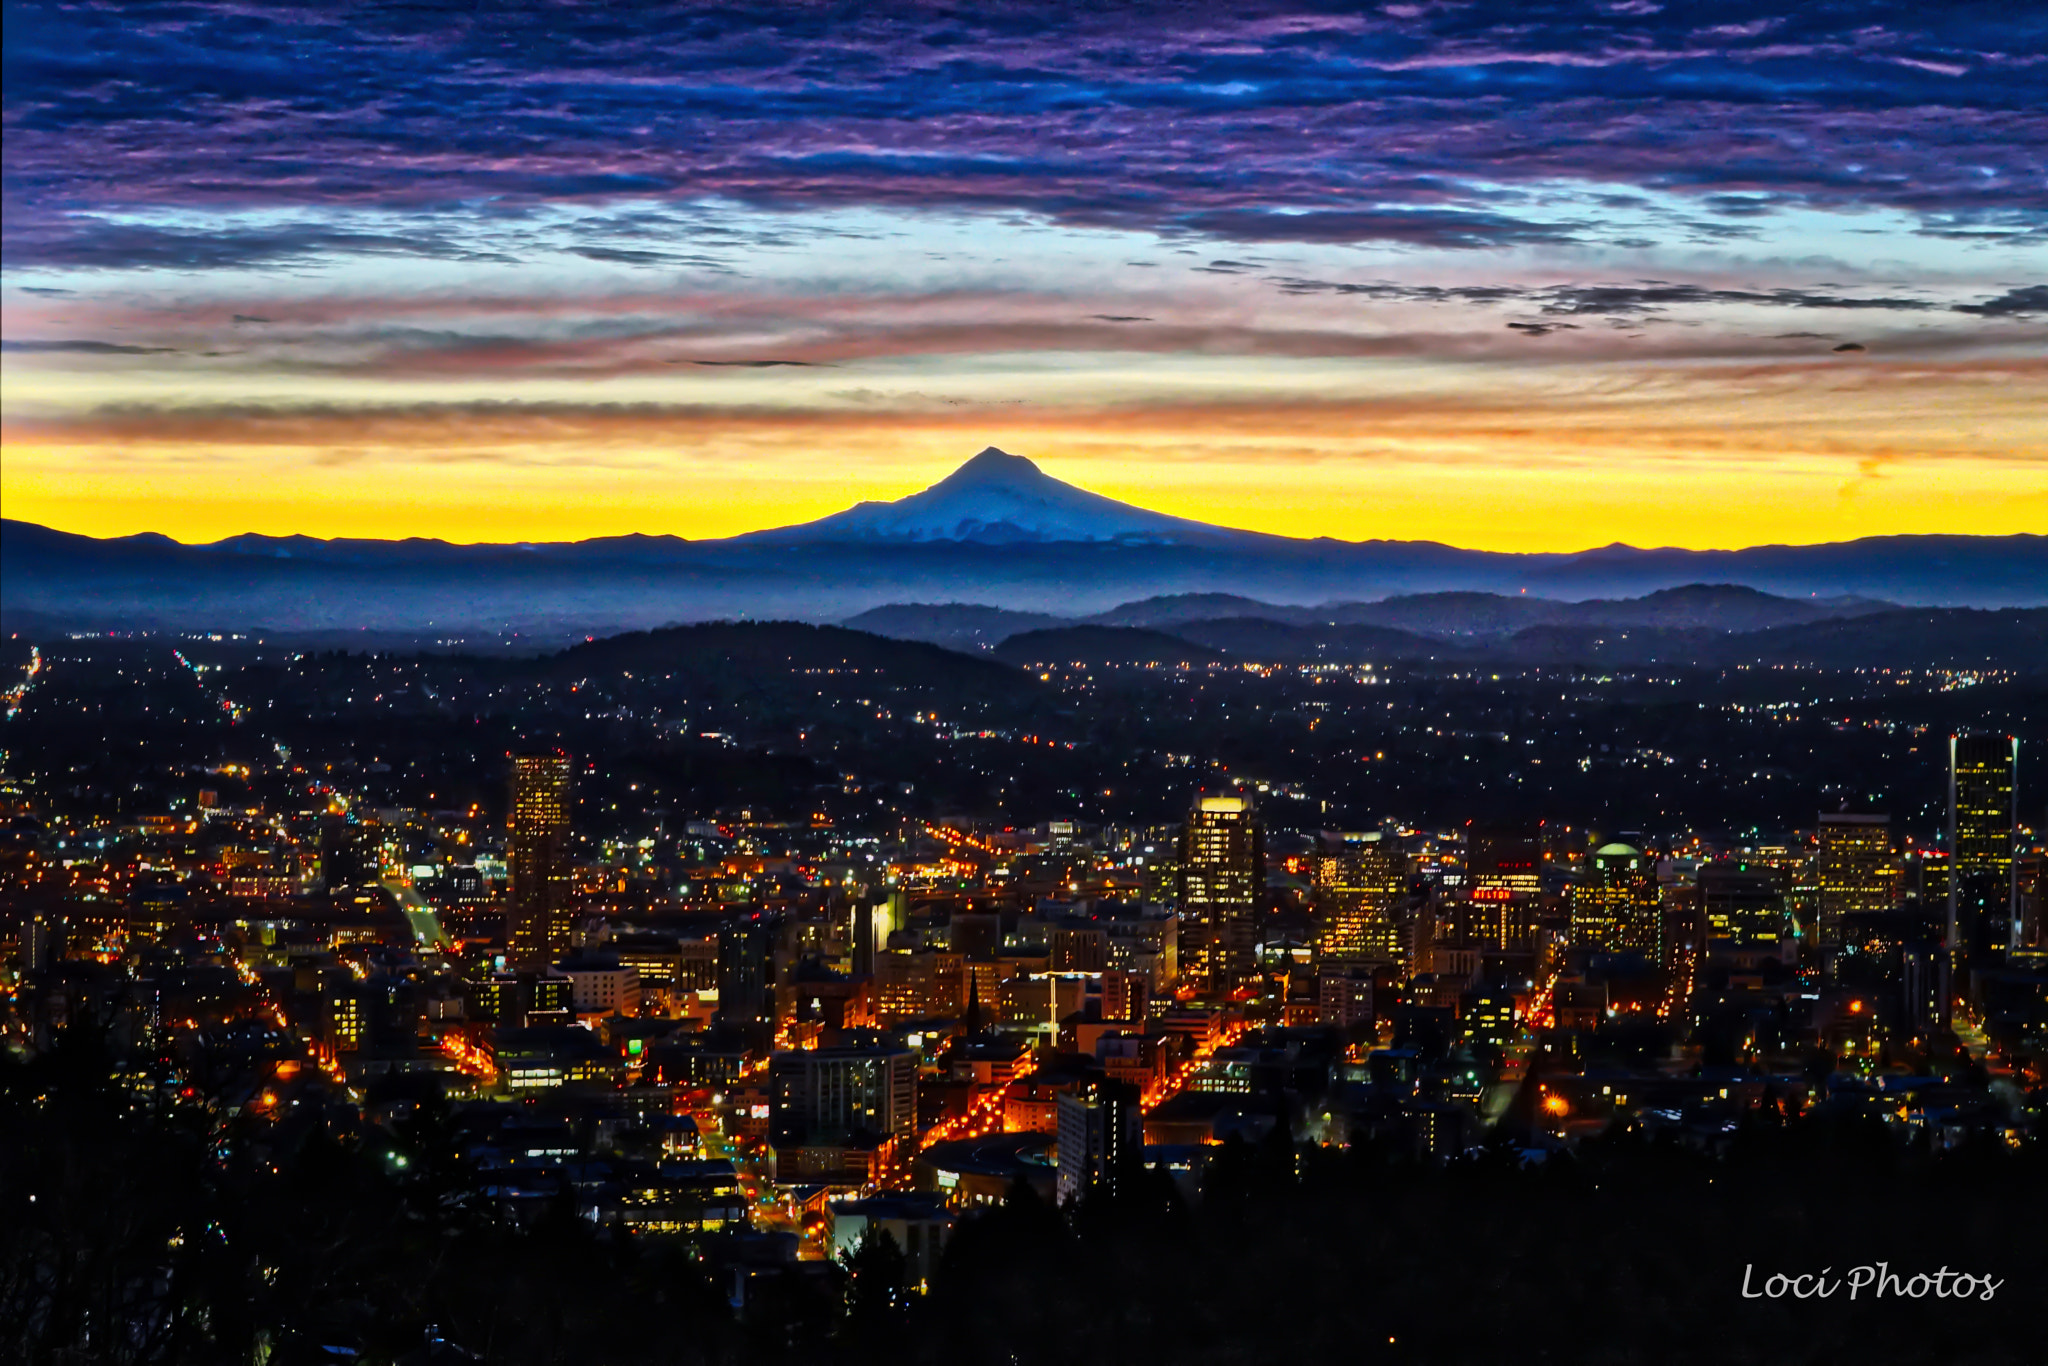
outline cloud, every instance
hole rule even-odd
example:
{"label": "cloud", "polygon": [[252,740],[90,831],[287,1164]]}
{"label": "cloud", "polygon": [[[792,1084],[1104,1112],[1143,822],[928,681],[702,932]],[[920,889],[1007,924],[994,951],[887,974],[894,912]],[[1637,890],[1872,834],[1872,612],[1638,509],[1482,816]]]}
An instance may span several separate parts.
{"label": "cloud", "polygon": [[1984,206],[1962,211],[1952,211],[1936,208],[1924,213],[1916,231],[1920,236],[1977,246],[2016,246],[2048,242],[2048,212],[2033,203],[2017,202],[2008,206]]}
{"label": "cloud", "polygon": [[1549,291],[1543,312],[1562,314],[1641,314],[1659,312],[1674,306],[1709,304],[1745,304],[1807,309],[1922,311],[1938,306],[1924,299],[1889,296],[1863,297],[1835,295],[1790,288],[1761,291],[1707,288],[1693,285],[1603,286],[1563,287]]}
{"label": "cloud", "polygon": [[[2043,458],[2036,415],[2048,381],[2048,357],[1962,364],[1870,359],[1849,367],[1823,354],[1737,366],[1680,363],[1604,383],[1602,403],[1585,404],[1586,370],[1527,365],[1486,385],[1365,397],[1297,397],[1277,406],[1267,394],[998,405],[953,396],[875,393],[817,404],[516,402],[308,404],[119,404],[71,414],[7,414],[4,438],[41,451],[116,452],[121,460],[196,460],[215,470],[287,454],[404,463],[429,458],[546,464],[632,459],[655,465],[684,453],[831,448],[882,454],[931,432],[968,452],[1015,431],[1048,433],[1128,459],[1127,441],[1204,448],[1259,467],[1296,449],[1339,460],[1408,459],[1423,446],[1443,460],[1527,458],[1624,459],[1634,467],[1665,456],[1850,459],[1889,451],[1914,464],[1966,458],[2030,470]],[[1973,422],[1958,426],[1948,415],[1966,405]],[[1847,424],[1822,420],[1830,411],[1855,414]]]}
{"label": "cloud", "polygon": [[1283,293],[1304,295],[1317,294],[1353,295],[1376,299],[1434,303],[1455,301],[1468,303],[1523,302],[1536,296],[1532,289],[1520,285],[1443,286],[1370,282],[1340,282],[1292,277],[1274,277],[1272,281]]}
{"label": "cloud", "polygon": [[[121,230],[105,220],[145,212],[404,210],[493,219],[543,205],[723,200],[779,209],[878,207],[1029,213],[1054,222],[1237,242],[1389,242],[1463,250],[1641,240],[1641,230],[1503,203],[1499,187],[1626,186],[1695,198],[1706,216],[1684,231],[1722,237],[1787,208],[1890,209],[1916,217],[1931,235],[1996,244],[2048,234],[2048,120],[2039,103],[2039,31],[1967,7],[1858,0],[1827,6],[1778,5],[1723,21],[1700,5],[1421,4],[1323,13],[1306,6],[1002,6],[988,12],[908,4],[822,22],[809,4],[773,3],[717,11],[656,3],[627,17],[606,7],[372,7],[338,24],[327,7],[281,0],[252,17],[236,0],[12,5],[6,56],[7,263],[84,269],[278,266],[325,254],[438,255],[489,250],[470,239],[301,227],[229,236],[172,226]],[[663,248],[597,240],[583,254],[619,265],[669,266]]]}
{"label": "cloud", "polygon": [[[1409,358],[1461,364],[1534,354],[1508,337],[1573,332],[1568,351],[1574,361],[1770,357],[1797,335],[1755,327],[1747,311],[1855,312],[1866,316],[1896,354],[1926,357],[2005,346],[2039,328],[2018,311],[1996,328],[1931,300],[1887,292],[1862,294],[1827,285],[1757,289],[1671,281],[1439,284],[1270,276],[1249,269],[1126,297],[1146,311],[1077,313],[1079,291],[1048,281],[1029,287],[894,291],[881,287],[775,292],[756,286],[570,291],[393,294],[235,292],[218,304],[182,292],[156,303],[139,295],[63,305],[63,329],[118,335],[130,345],[211,358],[213,383],[261,375],[313,377],[322,382],[431,379],[490,387],[517,379],[600,378],[839,366],[906,360],[943,370],[949,357],[1045,354],[1272,358],[1280,364],[1245,373],[1245,383],[1283,382],[1284,361],[1321,358]],[[1333,307],[1322,300],[1357,300],[1368,308]]]}
{"label": "cloud", "polygon": [[470,377],[487,383],[492,375],[551,376],[592,378],[655,373],[680,364],[724,368],[849,365],[868,360],[1039,352],[1126,352],[1291,357],[1415,356],[1479,350],[1479,343],[1453,335],[1368,332],[1304,325],[1153,321],[1149,326],[1033,317],[1027,310],[966,320],[937,315],[808,317],[794,310],[774,329],[790,334],[778,358],[675,356],[679,341],[697,348],[722,345],[741,330],[745,314],[708,323],[647,320],[629,328],[563,336],[392,329],[381,335],[292,356],[271,356],[265,368],[287,373],[321,373],[398,378],[419,376]]}
{"label": "cloud", "polygon": [[[1474,304],[1509,303],[1537,307],[1545,314],[1562,316],[1601,315],[1632,317],[1661,314],[1677,308],[1711,305],[1745,305],[1802,309],[1924,312],[1941,307],[1932,300],[1902,296],[1857,296],[1794,288],[1751,290],[1656,282],[1638,284],[1433,286],[1376,282],[1352,283],[1277,276],[1272,282],[1285,293],[1355,295],[1381,300],[1430,303],[1459,302]],[[1965,306],[1959,311],[1976,312],[1982,309]]]}
{"label": "cloud", "polygon": [[37,221],[18,221],[4,229],[5,261],[12,269],[121,270],[141,268],[192,271],[311,265],[337,256],[410,256],[449,260],[512,262],[512,257],[458,241],[455,236],[431,230],[408,234],[363,231],[316,222],[189,229],[89,215],[66,214]]}
{"label": "cloud", "polygon": [[736,273],[731,265],[716,258],[651,250],[586,246],[571,248],[573,254],[595,261],[619,264],[685,267],[722,273]]}
{"label": "cloud", "polygon": [[[1235,241],[1252,242],[1350,243],[1373,241],[1462,250],[1533,244],[1561,244],[1580,240],[1576,227],[1528,221],[1503,214],[1461,210],[1425,209],[1324,210],[1285,212],[1254,208],[1228,208],[1187,215],[1168,224],[1170,230]],[[1207,268],[1238,267],[1243,263],[1218,262]]]}
{"label": "cloud", "polygon": [[128,355],[155,355],[176,353],[177,348],[123,344],[94,340],[9,340],[0,341],[0,351],[35,354]]}
{"label": "cloud", "polygon": [[1998,297],[1976,304],[1957,304],[1953,311],[1985,317],[2021,317],[2048,314],[2048,285],[2035,285],[2015,288]]}

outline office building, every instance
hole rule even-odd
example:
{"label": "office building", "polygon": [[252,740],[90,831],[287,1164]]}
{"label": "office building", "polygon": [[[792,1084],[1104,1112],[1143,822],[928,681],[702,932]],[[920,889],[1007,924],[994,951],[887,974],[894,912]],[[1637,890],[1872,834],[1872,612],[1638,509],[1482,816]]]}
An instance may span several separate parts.
{"label": "office building", "polygon": [[2035,853],[2016,859],[2014,876],[2016,916],[2008,957],[2016,964],[2038,967],[2048,963],[2048,898],[2048,857]]}
{"label": "office building", "polygon": [[1102,1078],[1058,1094],[1056,1105],[1058,1172],[1056,1190],[1059,1203],[1066,1204],[1094,1190],[1114,1198],[1133,1172],[1142,1169],[1142,1114],[1139,1091],[1128,1083]]}
{"label": "office building", "polygon": [[717,933],[717,960],[718,1020],[741,1030],[751,1045],[763,1049],[772,1035],[776,1017],[774,958],[776,931],[774,925],[755,914],[722,926]]}
{"label": "office building", "polygon": [[879,955],[887,952],[890,935],[905,925],[907,918],[905,894],[899,889],[890,891],[885,897],[864,893],[856,896],[852,904],[851,949],[852,968],[856,976],[874,976]]}
{"label": "office building", "polygon": [[185,914],[189,889],[171,882],[145,882],[136,886],[130,893],[125,923],[127,942],[138,948],[147,945],[162,944],[169,940]]}
{"label": "office building", "polygon": [[1822,948],[1839,948],[1844,942],[1845,916],[1886,913],[1900,901],[1901,867],[1892,850],[1889,816],[1825,813],[1820,815],[1815,865],[1816,940]]}
{"label": "office building", "polygon": [[1530,947],[1535,928],[1536,898],[1535,894],[1502,887],[1477,886],[1464,888],[1464,895],[1451,904],[1453,931],[1452,942],[1457,946],[1498,952],[1522,952]]}
{"label": "office building", "polygon": [[1499,984],[1489,984],[1466,993],[1461,1002],[1461,1029],[1467,1043],[1501,1052],[1508,1049],[1520,1040],[1522,1033],[1520,1011],[1513,990]]}
{"label": "office building", "polygon": [[1315,946],[1319,961],[1330,963],[1395,963],[1401,955],[1397,908],[1406,891],[1405,860],[1387,845],[1379,832],[1325,835],[1313,862],[1313,897],[1316,917]]}
{"label": "office building", "polygon": [[1467,829],[1466,884],[1469,888],[1499,890],[1532,895],[1540,890],[1542,859],[1541,831],[1534,826],[1473,823]]}
{"label": "office building", "polygon": [[1134,917],[1110,921],[1109,961],[1113,969],[1134,972],[1143,977],[1149,990],[1156,994],[1170,989],[1179,977],[1180,920],[1170,907],[1145,907]]}
{"label": "office building", "polygon": [[368,884],[377,880],[374,854],[362,828],[337,811],[322,817],[318,839],[318,863],[321,881],[327,890],[334,891]]}
{"label": "office building", "polygon": [[771,1131],[777,1146],[818,1145],[858,1138],[887,1139],[909,1134],[915,1125],[917,1062],[915,1054],[905,1049],[853,1046],[777,1053],[769,1064]]}
{"label": "office building", "polygon": [[1316,975],[1317,1017],[1320,1024],[1341,1028],[1370,1023],[1374,1017],[1374,982],[1371,968],[1331,961],[1320,967]]}
{"label": "office building", "polygon": [[370,1013],[367,989],[344,972],[324,972],[319,975],[316,989],[317,1023],[313,1032],[316,1046],[330,1058],[364,1048],[370,1034]]}
{"label": "office building", "polygon": [[572,1007],[577,1015],[594,1013],[628,1015],[637,1013],[642,999],[642,985],[636,968],[622,963],[616,955],[584,953],[570,956],[562,962],[560,972],[570,980]]}
{"label": "office building", "polygon": [[1746,964],[1762,958],[1784,959],[1786,906],[1782,875],[1779,870],[1738,861],[1710,863],[1698,871],[1696,890],[1706,929],[1706,956]]}
{"label": "office building", "polygon": [[1586,879],[1572,890],[1572,940],[1575,946],[1608,953],[1637,952],[1654,964],[1663,960],[1663,916],[1653,864],[1636,847],[1614,841],[1595,850]]}
{"label": "office building", "polygon": [[1955,736],[1950,739],[1948,931],[1956,987],[1961,987],[1963,972],[2000,966],[2013,940],[2013,930],[2018,911],[2015,852],[2018,740],[2012,736]]}
{"label": "office building", "polygon": [[1109,967],[1109,933],[1106,925],[1087,922],[1070,922],[1053,925],[1049,937],[1050,968],[1057,972],[1103,972]]}
{"label": "office building", "polygon": [[1535,905],[1541,884],[1542,849],[1540,828],[1534,825],[1475,823],[1468,826],[1462,897],[1450,905],[1453,943],[1497,951],[1519,951],[1528,948],[1534,928]]}
{"label": "office building", "polygon": [[567,950],[570,936],[568,845],[571,805],[572,760],[560,750],[513,756],[510,834],[507,860],[510,873],[509,949],[514,967],[535,971],[552,963]]}
{"label": "office building", "polygon": [[1263,837],[1250,801],[1240,796],[1198,796],[1180,832],[1177,901],[1188,942],[1187,968],[1201,990],[1226,994],[1255,973],[1264,877]]}

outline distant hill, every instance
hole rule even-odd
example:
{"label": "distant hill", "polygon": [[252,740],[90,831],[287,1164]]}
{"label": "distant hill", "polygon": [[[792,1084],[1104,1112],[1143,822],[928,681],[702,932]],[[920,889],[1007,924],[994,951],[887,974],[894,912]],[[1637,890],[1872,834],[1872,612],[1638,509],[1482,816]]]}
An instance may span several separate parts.
{"label": "distant hill", "polygon": [[1187,622],[1232,618],[1257,618],[1288,622],[1312,620],[1317,609],[1282,606],[1236,595],[1219,593],[1163,595],[1125,604],[1084,619],[1087,624],[1155,629],[1170,629]]}
{"label": "distant hill", "polygon": [[888,604],[851,617],[841,624],[849,628],[903,640],[916,640],[970,653],[993,650],[1004,638],[1026,631],[1065,625],[1066,619],[1048,614],[1016,612],[972,604],[949,603],[945,604]]}
{"label": "distant hill", "polygon": [[1901,609],[1797,627],[1781,627],[1733,638],[1719,647],[1723,658],[1751,651],[1758,662],[1818,665],[1824,667],[1865,667],[2048,670],[2048,608],[1983,611],[1968,609]]}
{"label": "distant hill", "polygon": [[1281,663],[1356,663],[1460,657],[1470,652],[1461,643],[1385,627],[1364,625],[1298,625],[1252,617],[1237,617],[1182,623],[1174,634],[1234,658]]}
{"label": "distant hill", "polygon": [[1741,584],[1692,584],[1659,590],[1635,599],[1619,600],[1596,599],[1562,604],[1563,620],[1589,624],[1702,629],[1729,632],[1754,631],[1776,626],[1852,617],[1893,609],[1896,603],[1853,596],[1801,599],[1778,597]]}
{"label": "distant hill", "polygon": [[1535,624],[1556,620],[1564,604],[1548,598],[1470,591],[1394,595],[1375,602],[1335,602],[1317,610],[1329,625],[1370,625],[1447,638],[1470,635],[1506,635]]}
{"label": "distant hill", "polygon": [[1174,635],[1136,628],[1081,625],[1024,632],[1002,641],[995,649],[995,658],[1014,665],[1058,663],[1141,664],[1198,664],[1224,661],[1224,653]]}
{"label": "distant hill", "polygon": [[1327,663],[1464,662],[1499,665],[1616,668],[1794,664],[1826,668],[1995,669],[2048,672],[2048,608],[1981,611],[1970,609],[1901,609],[1739,633],[1683,626],[1595,626],[1561,623],[1532,626],[1508,635],[1467,636],[1447,639],[1375,626],[1304,626],[1252,617],[1185,622],[1172,633],[1088,626],[1031,632],[1002,643],[996,657],[1021,662],[1061,661],[1122,662],[1183,658],[1191,662]]}
{"label": "distant hill", "polygon": [[793,676],[832,671],[835,677],[850,674],[951,691],[1000,695],[1033,691],[1033,682],[1006,665],[921,642],[896,640],[857,630],[792,622],[715,622],[628,633],[589,642],[530,662],[531,671],[558,678],[572,678],[584,673],[612,675],[621,673],[707,682]]}
{"label": "distant hill", "polygon": [[1755,651],[1741,645],[1749,636],[1698,629],[1565,624],[1532,625],[1510,637],[1471,643],[1466,652],[1474,658],[1523,666],[1578,665],[1611,668],[1657,665],[1697,665],[1711,667],[1733,662],[1752,662]]}
{"label": "distant hill", "polygon": [[1327,619],[1338,624],[1372,624],[1443,636],[1509,634],[1537,625],[1638,626],[1741,631],[1883,611],[1896,605],[1882,600],[1850,596],[1799,599],[1776,596],[1741,584],[1699,584],[1663,589],[1635,598],[1568,601],[1530,596],[1463,592],[1399,596],[1378,602],[1332,604]]}
{"label": "distant hill", "polygon": [[1646,626],[1742,631],[1884,611],[1897,605],[1867,598],[1789,599],[1737,585],[1687,585],[1629,599],[1595,599],[1577,603],[1523,595],[1469,592],[1405,595],[1374,602],[1342,602],[1311,606],[1288,606],[1230,594],[1178,594],[1135,601],[1080,619],[967,604],[891,604],[850,618],[843,624],[903,638],[928,640],[955,648],[1062,624],[1120,625],[1188,634],[1181,628],[1196,622],[1258,621],[1304,627],[1372,626],[1447,639],[1511,634],[1535,625]]}
{"label": "distant hill", "polygon": [[1522,664],[1581,664],[1616,667],[1651,665],[1722,667],[1781,664],[1831,668],[1967,669],[1989,668],[2028,672],[2048,670],[2048,608],[1981,611],[1970,609],[1898,609],[1859,616],[1730,633],[1694,628],[1555,625],[1529,628],[1506,640],[1472,648],[1475,656]]}

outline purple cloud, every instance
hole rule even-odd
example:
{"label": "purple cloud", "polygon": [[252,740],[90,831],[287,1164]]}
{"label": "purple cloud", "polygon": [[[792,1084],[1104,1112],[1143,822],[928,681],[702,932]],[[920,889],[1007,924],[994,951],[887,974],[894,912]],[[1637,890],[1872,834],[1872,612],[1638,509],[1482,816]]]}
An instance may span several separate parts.
{"label": "purple cloud", "polygon": [[[2022,13],[1877,0],[1835,5],[1498,3],[1324,12],[1308,7],[873,7],[477,7],[237,5],[200,3],[24,5],[9,9],[4,71],[6,258],[9,266],[274,266],[337,253],[461,255],[475,250],[426,223],[417,237],[298,225],[220,235],[109,220],[123,210],[412,208],[512,217],[544,203],[721,197],[783,209],[868,205],[1028,211],[1057,221],[1245,243],[1379,241],[1461,249],[1612,239],[1613,228],[1535,216],[1490,188],[1564,180],[1670,191],[1698,199],[1705,218],[1688,230],[1711,241],[1785,205],[1903,209],[1937,235],[1998,243],[2048,235],[2048,121],[2039,92],[2048,24]],[[714,255],[603,243],[584,251],[618,263],[718,268]]]}

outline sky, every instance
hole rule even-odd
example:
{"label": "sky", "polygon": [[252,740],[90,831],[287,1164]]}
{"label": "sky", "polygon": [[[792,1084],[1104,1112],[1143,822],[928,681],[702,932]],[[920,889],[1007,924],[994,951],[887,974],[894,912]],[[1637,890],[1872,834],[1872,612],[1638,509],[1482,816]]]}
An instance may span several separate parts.
{"label": "sky", "polygon": [[2048,9],[2037,5],[1712,3],[1269,5],[296,5],[289,3],[7,5],[0,279],[0,513],[101,537],[150,531],[197,543],[243,532],[535,542],[624,533],[725,536],[916,491],[991,443],[1081,486],[1175,515],[1287,535],[1432,540],[1492,550],[1809,543],[1883,534],[2048,532]]}

